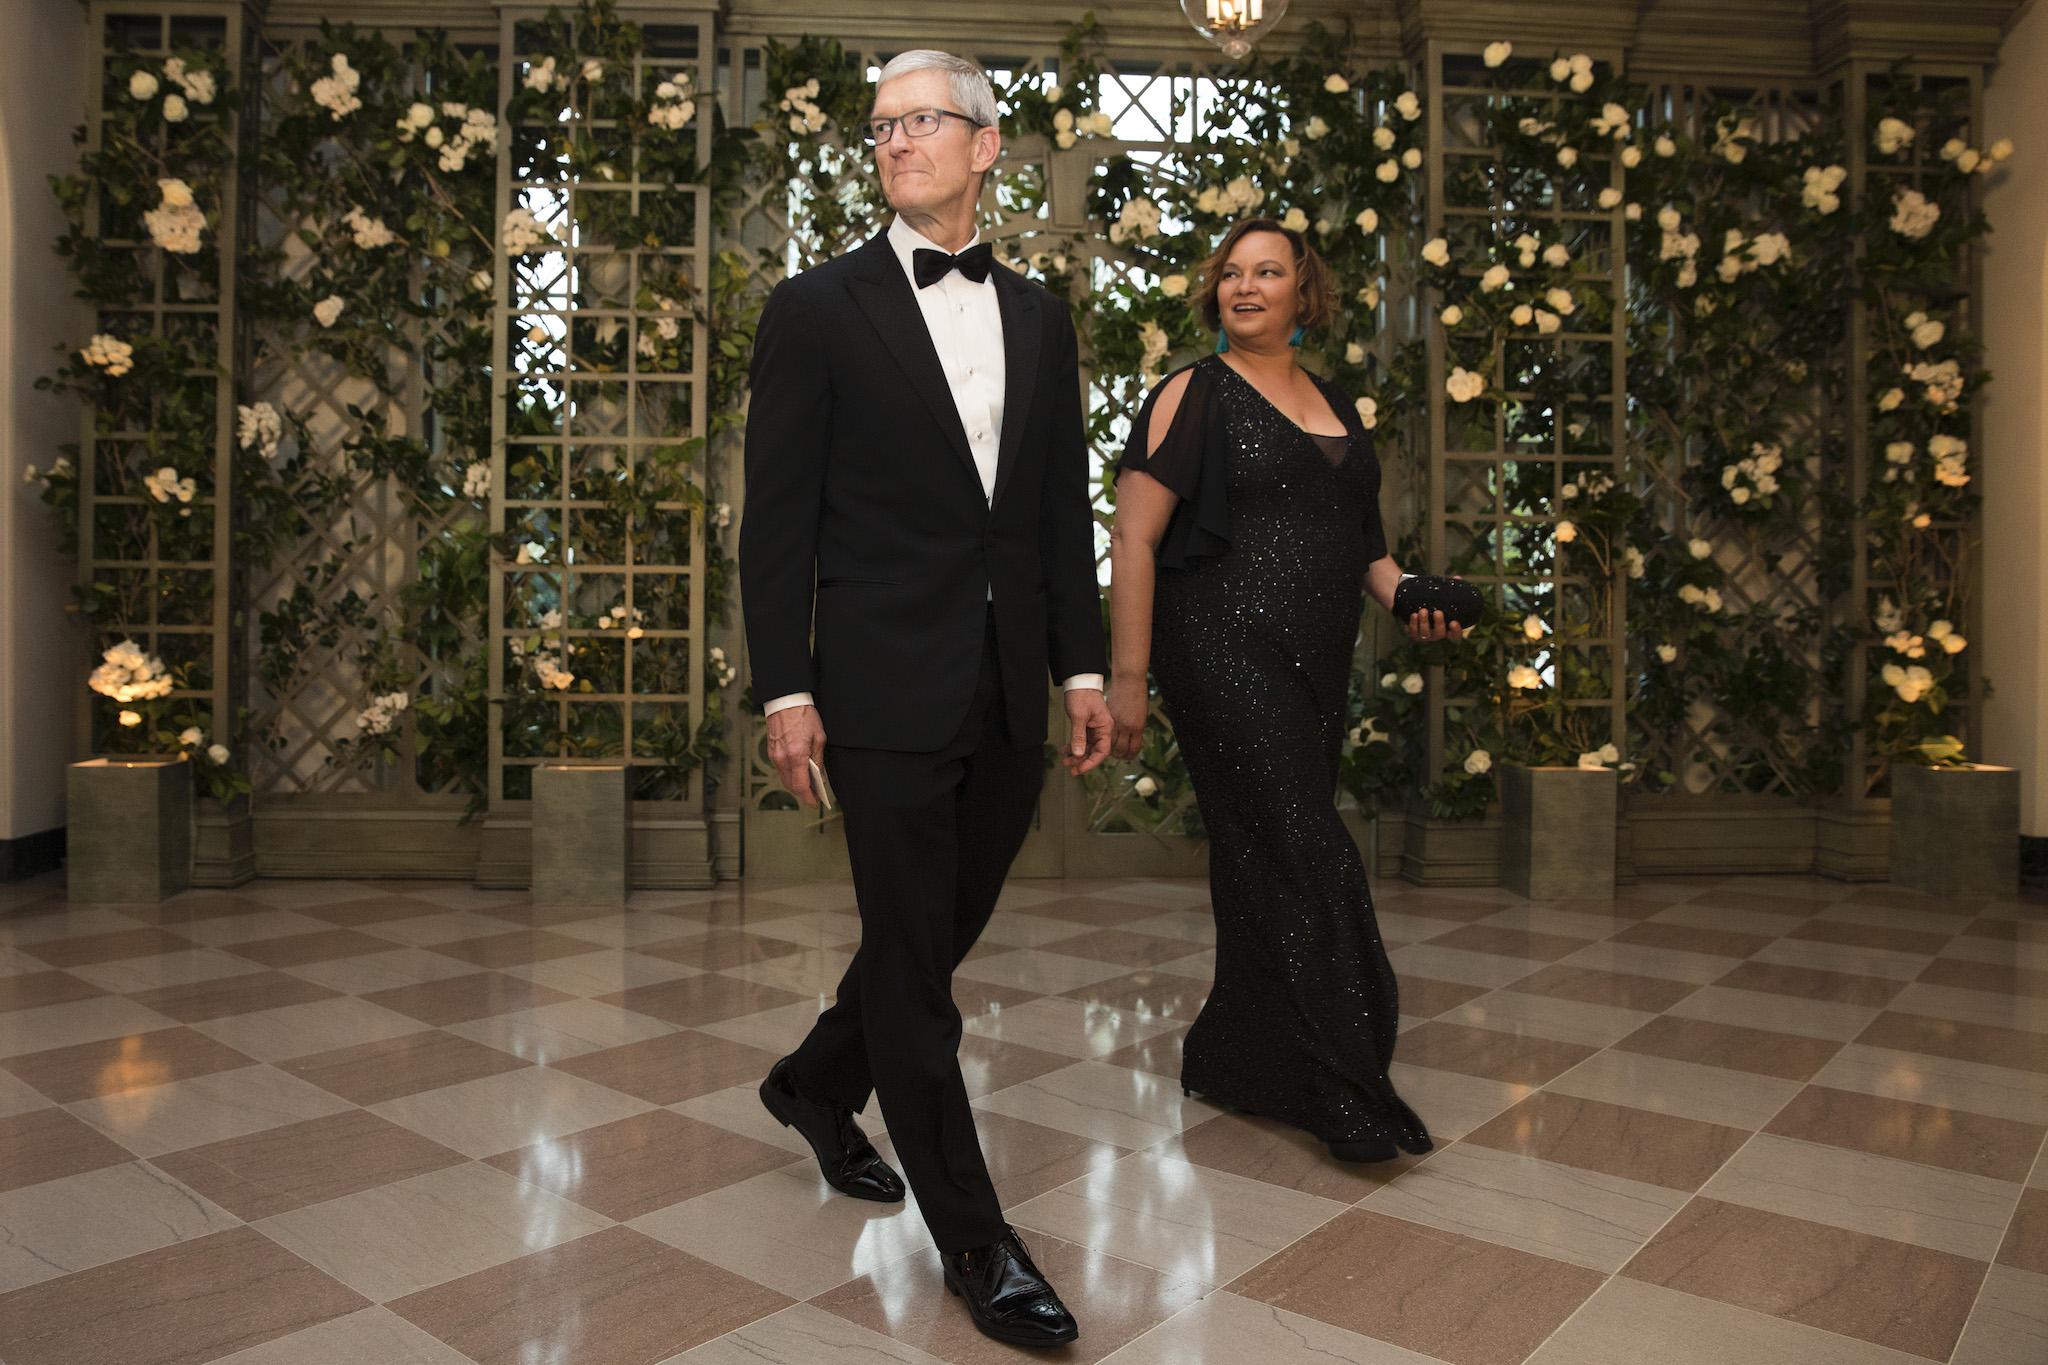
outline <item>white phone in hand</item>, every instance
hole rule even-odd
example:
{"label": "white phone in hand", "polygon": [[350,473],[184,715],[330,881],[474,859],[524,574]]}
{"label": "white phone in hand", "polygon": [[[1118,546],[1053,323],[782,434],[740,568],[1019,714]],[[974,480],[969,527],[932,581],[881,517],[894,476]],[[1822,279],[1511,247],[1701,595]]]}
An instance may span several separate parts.
{"label": "white phone in hand", "polygon": [[826,811],[834,809],[836,803],[823,769],[815,757],[808,757],[807,762],[813,791]]}

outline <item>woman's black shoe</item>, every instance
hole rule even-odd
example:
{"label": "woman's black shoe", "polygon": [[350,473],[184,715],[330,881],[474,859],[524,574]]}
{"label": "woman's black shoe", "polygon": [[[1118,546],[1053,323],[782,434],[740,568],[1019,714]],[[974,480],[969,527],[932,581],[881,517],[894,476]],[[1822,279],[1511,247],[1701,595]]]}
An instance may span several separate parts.
{"label": "woman's black shoe", "polygon": [[1332,1156],[1339,1161],[1359,1163],[1383,1162],[1395,1159],[1400,1152],[1393,1141],[1382,1139],[1366,1139],[1362,1140],[1330,1140],[1326,1144]]}
{"label": "woman's black shoe", "polygon": [[765,1107],[782,1125],[793,1128],[811,1145],[827,1184],[845,1195],[875,1202],[900,1202],[906,1195],[902,1178],[882,1159],[853,1120],[851,1111],[843,1107],[814,1101],[800,1093],[789,1074],[789,1058],[783,1058],[774,1065],[758,1091]]}
{"label": "woman's black shoe", "polygon": [[961,1253],[941,1253],[942,1267],[947,1290],[963,1299],[978,1330],[999,1341],[1020,1347],[1053,1347],[1077,1340],[1078,1325],[1033,1262],[1015,1229],[1006,1229],[1004,1236],[993,1243]]}

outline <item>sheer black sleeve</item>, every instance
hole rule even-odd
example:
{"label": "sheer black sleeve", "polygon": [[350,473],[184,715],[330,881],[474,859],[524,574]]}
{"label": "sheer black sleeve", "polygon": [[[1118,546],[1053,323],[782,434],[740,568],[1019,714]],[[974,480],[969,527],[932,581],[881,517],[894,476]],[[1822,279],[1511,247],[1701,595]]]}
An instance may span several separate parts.
{"label": "sheer black sleeve", "polygon": [[1151,391],[1133,425],[1129,440],[1116,472],[1141,471],[1158,480],[1181,500],[1161,541],[1158,563],[1167,568],[1185,569],[1198,559],[1219,557],[1230,548],[1231,530],[1223,456],[1224,445],[1213,404],[1213,383],[1200,362],[1184,371],[1190,376],[1173,421],[1156,449],[1149,449],[1152,419],[1160,396],[1172,376]]}
{"label": "sheer black sleeve", "polygon": [[1368,565],[1389,554],[1379,503],[1382,479],[1371,432],[1365,428],[1354,401],[1328,381],[1312,375],[1334,412],[1345,426],[1351,438],[1351,460],[1362,460],[1366,477],[1361,517],[1365,548],[1365,560]]}

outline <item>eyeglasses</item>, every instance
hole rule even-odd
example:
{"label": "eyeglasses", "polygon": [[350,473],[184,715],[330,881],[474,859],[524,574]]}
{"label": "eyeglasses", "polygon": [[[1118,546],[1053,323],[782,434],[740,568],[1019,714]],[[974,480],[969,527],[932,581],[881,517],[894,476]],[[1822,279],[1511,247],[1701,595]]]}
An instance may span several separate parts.
{"label": "eyeglasses", "polygon": [[872,145],[879,146],[888,144],[899,124],[908,138],[924,138],[935,134],[947,118],[958,119],[974,128],[988,126],[969,116],[948,110],[932,108],[911,111],[901,116],[870,119],[865,127],[866,141]]}

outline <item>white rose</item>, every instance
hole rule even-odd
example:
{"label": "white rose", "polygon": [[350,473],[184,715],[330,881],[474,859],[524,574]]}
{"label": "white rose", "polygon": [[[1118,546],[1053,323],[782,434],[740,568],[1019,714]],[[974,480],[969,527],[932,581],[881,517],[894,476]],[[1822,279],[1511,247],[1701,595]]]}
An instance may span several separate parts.
{"label": "white rose", "polygon": [[1303,130],[1304,136],[1310,140],[1319,140],[1329,134],[1330,126],[1320,115],[1311,116]]}
{"label": "white rose", "polygon": [[1476,399],[1485,391],[1486,381],[1483,376],[1460,367],[1454,368],[1446,380],[1446,390],[1452,400],[1462,404]]}
{"label": "white rose", "polygon": [[1713,545],[1708,541],[1701,538],[1692,538],[1688,544],[1688,551],[1695,560],[1705,560],[1713,554]]}
{"label": "white rose", "polygon": [[1283,226],[1292,231],[1298,232],[1305,231],[1309,225],[1309,221],[1305,213],[1298,207],[1293,207],[1288,210],[1282,221]]}
{"label": "white rose", "polygon": [[1422,258],[1430,264],[1440,268],[1447,267],[1450,262],[1450,253],[1447,239],[1437,236],[1426,243],[1421,252]]}
{"label": "white rose", "polygon": [[1164,277],[1161,282],[1161,293],[1168,298],[1182,298],[1187,292],[1190,282],[1185,274],[1175,273]]}
{"label": "white rose", "polygon": [[140,714],[132,710],[122,710],[118,717],[119,725],[131,728],[141,725],[142,721]]}
{"label": "white rose", "polygon": [[198,727],[194,726],[182,730],[178,738],[179,745],[186,747],[198,747],[204,744],[205,740],[204,732]]}
{"label": "white rose", "polygon": [[1366,354],[1365,349],[1360,343],[1354,341],[1347,344],[1345,350],[1345,363],[1356,366],[1363,363]]}
{"label": "white rose", "polygon": [[1402,92],[1395,100],[1394,107],[1403,119],[1411,122],[1420,118],[1422,111],[1419,99],[1415,92],[1411,90]]}
{"label": "white rose", "polygon": [[1158,785],[1155,779],[1149,776],[1140,776],[1134,784],[1134,793],[1142,799],[1150,799],[1158,793]]}
{"label": "white rose", "polygon": [[1570,63],[1567,59],[1560,57],[1552,62],[1547,70],[1553,82],[1563,83],[1569,80],[1572,74],[1572,68]]}
{"label": "white rose", "polygon": [[1618,188],[1610,187],[1602,190],[1598,198],[1598,206],[1604,210],[1611,210],[1622,203],[1622,193]]}
{"label": "white rose", "polygon": [[1411,170],[1418,169],[1422,166],[1423,156],[1420,149],[1411,147],[1403,152],[1400,159],[1404,167]]}
{"label": "white rose", "polygon": [[1993,143],[1988,150],[1987,154],[1992,162],[2001,163],[2009,159],[2014,154],[2015,146],[2012,138],[2000,138]]}
{"label": "white rose", "polygon": [[160,87],[157,78],[148,71],[139,69],[131,75],[128,85],[128,91],[132,99],[146,101],[154,98]]}
{"label": "white rose", "polygon": [[1554,268],[1564,268],[1571,263],[1571,255],[1567,246],[1561,242],[1552,244],[1543,251],[1542,258],[1547,266]]}
{"label": "white rose", "polygon": [[1639,147],[1630,146],[1623,149],[1620,159],[1624,168],[1633,169],[1640,165],[1643,155]]}
{"label": "white rose", "polygon": [[1526,615],[1522,623],[1522,631],[1527,639],[1534,641],[1542,639],[1545,633],[1544,627],[1540,618],[1533,614]]}
{"label": "white rose", "polygon": [[176,94],[172,94],[165,97],[162,108],[163,116],[166,122],[177,123],[185,121],[189,115],[189,108],[184,98]]}
{"label": "white rose", "polygon": [[345,307],[345,300],[340,295],[330,295],[316,303],[313,309],[314,317],[322,328],[331,328]]}
{"label": "white rose", "polygon": [[1390,159],[1381,163],[1376,169],[1376,176],[1382,183],[1392,183],[1399,179],[1401,167],[1398,161]]}
{"label": "white rose", "polygon": [[1497,68],[1505,63],[1512,54],[1513,46],[1509,41],[1497,41],[1487,45],[1482,54],[1484,65],[1488,68]]}
{"label": "white rose", "polygon": [[1490,267],[1482,276],[1479,282],[1479,287],[1483,293],[1496,292],[1507,284],[1512,276],[1506,264],[1497,264]]}
{"label": "white rose", "polygon": [[1630,203],[1625,206],[1625,219],[1630,222],[1638,222],[1642,219],[1643,208],[1640,203]]}
{"label": "white rose", "polygon": [[414,102],[409,106],[405,122],[415,129],[424,129],[432,126],[435,120],[435,112],[433,107],[423,102]]}
{"label": "white rose", "polygon": [[1325,78],[1324,89],[1328,92],[1334,94],[1342,94],[1350,91],[1350,83],[1342,74],[1332,74]]}
{"label": "white rose", "polygon": [[1555,539],[1561,544],[1571,543],[1577,539],[1578,533],[1575,523],[1569,520],[1559,521],[1554,529]]}
{"label": "white rose", "polygon": [[1653,149],[1660,158],[1668,158],[1674,156],[1677,150],[1677,143],[1668,135],[1660,135],[1655,141]]}
{"label": "white rose", "polygon": [[1475,749],[1464,759],[1463,768],[1466,773],[1475,776],[1483,775],[1490,771],[1492,763],[1490,753],[1483,749]]}
{"label": "white rose", "polygon": [[1372,136],[1374,146],[1380,151],[1390,151],[1395,147],[1397,139],[1396,135],[1390,127],[1381,126],[1374,129]]}
{"label": "white rose", "polygon": [[1573,74],[1569,83],[1570,89],[1576,93],[1583,93],[1589,90],[1595,82],[1591,71],[1578,71]]}
{"label": "white rose", "polygon": [[1579,153],[1576,148],[1569,146],[1562,146],[1557,150],[1556,159],[1559,165],[1566,168],[1575,166],[1579,158]]}
{"label": "white rose", "polygon": [[1904,393],[1902,389],[1895,387],[1886,391],[1877,401],[1877,407],[1880,412],[1888,412],[1897,409],[1904,401]]}
{"label": "white rose", "polygon": [[1440,315],[1443,323],[1446,327],[1456,327],[1463,319],[1464,315],[1461,307],[1454,304],[1446,307]]}
{"label": "white rose", "polygon": [[1360,230],[1369,234],[1376,231],[1379,225],[1379,216],[1373,208],[1366,208],[1355,217],[1354,223]]}
{"label": "white rose", "polygon": [[210,746],[207,751],[209,759],[216,765],[226,765],[231,757],[231,753],[227,746],[217,743]]}
{"label": "white rose", "polygon": [[1534,318],[1534,310],[1529,304],[1522,304],[1515,307],[1509,317],[1514,326],[1523,327],[1530,325]]}
{"label": "white rose", "polygon": [[1508,670],[1507,683],[1510,688],[1521,690],[1536,690],[1542,687],[1542,678],[1536,669],[1528,665],[1517,665]]}
{"label": "white rose", "polygon": [[1657,222],[1661,230],[1667,233],[1676,233],[1681,225],[1682,221],[1682,215],[1674,206],[1666,205],[1658,211]]}
{"label": "white rose", "polygon": [[1576,302],[1570,291],[1561,287],[1557,287],[1546,291],[1545,300],[1555,312],[1562,316],[1571,316],[1576,310]]}
{"label": "white rose", "polygon": [[1374,430],[1377,425],[1377,401],[1370,397],[1362,397],[1356,400],[1355,408],[1362,426],[1365,430]]}
{"label": "white rose", "polygon": [[1879,151],[1887,155],[1893,155],[1915,139],[1916,133],[1912,126],[1895,117],[1887,117],[1881,120],[1872,139]]}
{"label": "white rose", "polygon": [[1930,348],[1939,343],[1945,336],[1945,325],[1936,319],[1921,323],[1912,330],[1912,339],[1915,345],[1922,349]]}
{"label": "white rose", "polygon": [[1656,654],[1660,662],[1668,664],[1675,660],[1678,652],[1675,646],[1668,644],[1659,644],[1656,648]]}
{"label": "white rose", "polygon": [[1422,693],[1424,686],[1424,680],[1420,673],[1411,672],[1400,679],[1400,686],[1403,692],[1409,695],[1416,695]]}

